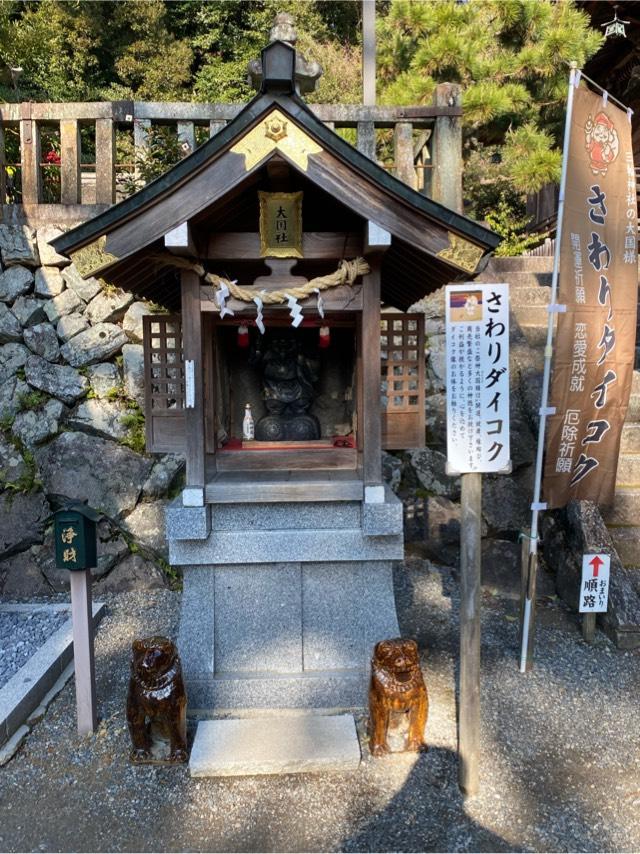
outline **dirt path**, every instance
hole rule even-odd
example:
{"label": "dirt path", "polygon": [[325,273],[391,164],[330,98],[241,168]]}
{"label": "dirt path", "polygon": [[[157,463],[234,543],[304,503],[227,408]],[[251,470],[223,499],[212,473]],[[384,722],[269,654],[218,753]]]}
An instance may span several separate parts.
{"label": "dirt path", "polygon": [[592,648],[583,644],[573,619],[557,602],[549,601],[540,609],[537,666],[533,674],[523,678],[516,669],[516,601],[483,594],[483,729],[482,794],[463,803],[457,787],[455,694],[457,581],[454,574],[412,559],[396,570],[396,592],[403,633],[419,638],[432,705],[426,734],[431,750],[421,758],[397,756],[374,761],[367,758],[356,773],[221,780],[191,780],[185,768],[131,767],[127,760],[128,740],[124,711],[130,642],[133,637],[159,632],[175,635],[180,595],[168,592],[122,595],[111,599],[97,639],[97,673],[102,723],[97,735],[81,740],[75,735],[73,682],[66,687],[12,761],[0,771],[0,850],[193,851],[393,850],[488,851],[517,850],[640,850],[640,728],[638,724],[639,653],[619,653],[600,632]]}

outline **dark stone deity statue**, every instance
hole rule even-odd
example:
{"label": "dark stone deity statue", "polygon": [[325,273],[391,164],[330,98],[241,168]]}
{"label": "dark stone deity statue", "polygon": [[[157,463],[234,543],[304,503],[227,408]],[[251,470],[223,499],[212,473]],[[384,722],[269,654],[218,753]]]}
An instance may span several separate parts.
{"label": "dark stone deity statue", "polygon": [[269,342],[265,351],[257,349],[251,355],[250,364],[262,371],[262,395],[268,414],[257,421],[255,429],[255,439],[261,441],[293,441],[313,440],[321,438],[319,420],[308,412],[314,400],[314,386],[319,376],[319,362],[303,353],[300,341],[296,337],[280,335]]}

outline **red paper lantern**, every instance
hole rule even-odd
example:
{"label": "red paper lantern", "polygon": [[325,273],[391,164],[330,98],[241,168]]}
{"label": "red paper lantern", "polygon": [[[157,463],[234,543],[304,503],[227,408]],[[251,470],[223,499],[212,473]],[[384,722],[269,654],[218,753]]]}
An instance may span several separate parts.
{"label": "red paper lantern", "polygon": [[239,325],[238,328],[238,348],[245,348],[249,347],[249,331],[247,325]]}
{"label": "red paper lantern", "polygon": [[319,347],[324,350],[330,346],[330,328],[327,326],[321,326],[319,332]]}

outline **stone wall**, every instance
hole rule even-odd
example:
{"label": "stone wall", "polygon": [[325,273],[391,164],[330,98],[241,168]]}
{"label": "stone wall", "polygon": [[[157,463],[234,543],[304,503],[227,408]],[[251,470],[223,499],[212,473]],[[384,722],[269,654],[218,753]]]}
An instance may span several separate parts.
{"label": "stone wall", "polygon": [[[58,232],[52,228],[41,228],[36,235],[29,227],[0,225],[0,580],[0,591],[4,596],[35,595],[65,589],[68,572],[54,569],[52,537],[46,519],[67,498],[86,500],[108,517],[100,524],[99,565],[95,572],[98,591],[167,583],[163,509],[168,498],[180,488],[183,460],[174,456],[146,456],[144,449],[142,316],[154,308],[96,279],[82,280],[72,264],[54,252],[48,243]],[[427,338],[427,447],[384,454],[384,476],[405,505],[405,537],[409,550],[443,564],[456,566],[459,559],[460,482],[445,474],[444,288],[413,307],[424,313]],[[514,330],[511,342],[511,427],[513,474],[483,477],[485,582],[517,592],[519,583],[519,534],[529,523],[540,372],[532,366],[531,348]]]}
{"label": "stone wall", "polygon": [[48,242],[61,232],[49,227],[35,231],[25,226],[0,225],[0,591],[4,597],[42,595],[68,587],[68,571],[55,569],[49,514],[67,499],[83,499],[106,515],[99,527],[99,560],[95,574],[97,592],[167,584],[163,510],[167,499],[178,488],[184,463],[176,456],[147,456],[144,451],[142,317],[154,308],[96,279],[83,280],[69,260],[55,253]]}

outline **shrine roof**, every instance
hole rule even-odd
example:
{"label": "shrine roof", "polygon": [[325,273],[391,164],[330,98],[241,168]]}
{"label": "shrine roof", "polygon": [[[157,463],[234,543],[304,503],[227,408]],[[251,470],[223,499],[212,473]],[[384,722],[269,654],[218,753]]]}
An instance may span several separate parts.
{"label": "shrine roof", "polygon": [[[284,158],[292,168],[365,220],[369,219],[390,233],[394,239],[383,266],[383,299],[402,309],[445,282],[471,276],[482,266],[481,259],[497,246],[500,237],[478,223],[417,192],[357,150],[319,120],[295,92],[267,91],[258,94],[226,127],[169,170],[131,196],[52,241],[56,251],[76,258],[76,253],[95,254],[91,272],[143,297],[170,305],[176,273],[155,259],[164,235],[181,224],[215,210],[231,192],[238,194],[255,182],[257,173],[273,156]],[[262,129],[274,116],[285,121],[291,138],[298,134],[298,148],[282,146]],[[471,252],[472,263],[459,263],[461,251]]]}

